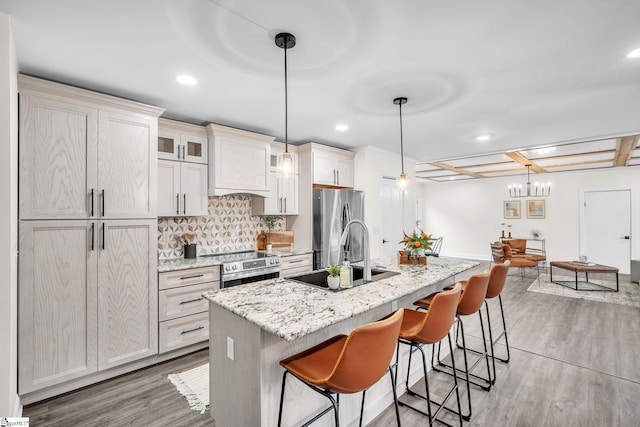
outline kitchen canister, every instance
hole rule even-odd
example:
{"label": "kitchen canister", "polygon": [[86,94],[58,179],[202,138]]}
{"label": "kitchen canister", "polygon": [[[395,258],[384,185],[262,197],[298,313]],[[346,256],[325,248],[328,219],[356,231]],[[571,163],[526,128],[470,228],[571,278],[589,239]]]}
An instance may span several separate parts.
{"label": "kitchen canister", "polygon": [[196,258],[197,246],[197,244],[187,244],[189,245],[184,245],[184,258]]}

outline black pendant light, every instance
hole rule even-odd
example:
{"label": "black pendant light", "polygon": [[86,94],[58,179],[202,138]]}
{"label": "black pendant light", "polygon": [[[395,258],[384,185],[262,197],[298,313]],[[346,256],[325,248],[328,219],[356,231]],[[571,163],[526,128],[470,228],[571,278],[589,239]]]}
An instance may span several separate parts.
{"label": "black pendant light", "polygon": [[292,34],[283,32],[276,35],[275,38],[275,44],[284,50],[284,60],[285,104],[285,151],[278,156],[278,170],[281,175],[285,177],[291,175],[293,168],[293,157],[288,151],[288,98],[287,75],[287,50],[293,48],[296,43],[296,38]]}
{"label": "black pendant light", "polygon": [[408,102],[406,97],[398,97],[393,100],[394,104],[399,106],[400,128],[400,138],[401,160],[401,173],[398,180],[398,185],[401,189],[405,189],[408,185],[408,179],[405,173],[404,168],[403,142],[403,137],[402,114],[402,105]]}

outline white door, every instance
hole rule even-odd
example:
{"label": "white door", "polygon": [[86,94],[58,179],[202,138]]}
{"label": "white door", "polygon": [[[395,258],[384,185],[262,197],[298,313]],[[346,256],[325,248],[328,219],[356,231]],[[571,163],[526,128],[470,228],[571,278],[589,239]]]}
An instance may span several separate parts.
{"label": "white door", "polygon": [[630,204],[631,200],[630,190],[613,190],[611,191],[585,191],[583,195],[582,212],[580,254],[586,256],[588,260],[600,264],[618,268],[621,274],[630,274],[631,244],[630,238],[631,210]]}
{"label": "white door", "polygon": [[403,235],[403,211],[402,192],[398,187],[396,179],[383,177],[380,186],[380,194],[382,234],[382,254],[386,257],[390,256],[395,257],[398,250],[403,249],[399,243]]}

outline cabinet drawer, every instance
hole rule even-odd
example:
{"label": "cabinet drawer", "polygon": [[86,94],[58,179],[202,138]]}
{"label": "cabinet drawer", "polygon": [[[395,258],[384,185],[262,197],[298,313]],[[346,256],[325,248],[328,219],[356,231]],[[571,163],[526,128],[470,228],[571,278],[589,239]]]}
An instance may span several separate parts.
{"label": "cabinet drawer", "polygon": [[281,267],[281,270],[286,270],[292,268],[297,268],[304,266],[312,266],[312,254],[303,254],[301,255],[296,255],[281,257],[280,263]]}
{"label": "cabinet drawer", "polygon": [[206,312],[192,315],[162,322],[159,323],[159,353],[168,352],[186,346],[208,340],[209,336],[209,326],[208,311]]}
{"label": "cabinet drawer", "polygon": [[164,290],[160,290],[158,299],[159,307],[159,320],[163,321],[198,313],[205,312],[208,310],[208,301],[200,295],[204,292],[220,288],[220,282],[210,282],[202,284],[186,286]]}
{"label": "cabinet drawer", "polygon": [[312,271],[312,266],[310,265],[301,265],[295,268],[290,268],[285,270],[281,270],[280,277],[285,278],[293,276],[300,274],[307,273]]}
{"label": "cabinet drawer", "polygon": [[159,280],[158,285],[160,290],[173,288],[216,281],[220,281],[220,266],[210,266],[206,267],[203,267],[159,273]]}

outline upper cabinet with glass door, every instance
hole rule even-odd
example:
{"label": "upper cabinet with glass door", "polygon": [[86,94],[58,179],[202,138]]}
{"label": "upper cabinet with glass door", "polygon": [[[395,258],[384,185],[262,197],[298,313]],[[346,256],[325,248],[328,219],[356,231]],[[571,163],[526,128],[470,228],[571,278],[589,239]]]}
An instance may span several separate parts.
{"label": "upper cabinet with glass door", "polygon": [[162,118],[158,120],[158,158],[160,159],[207,164],[208,160],[207,151],[207,134],[203,127]]}

